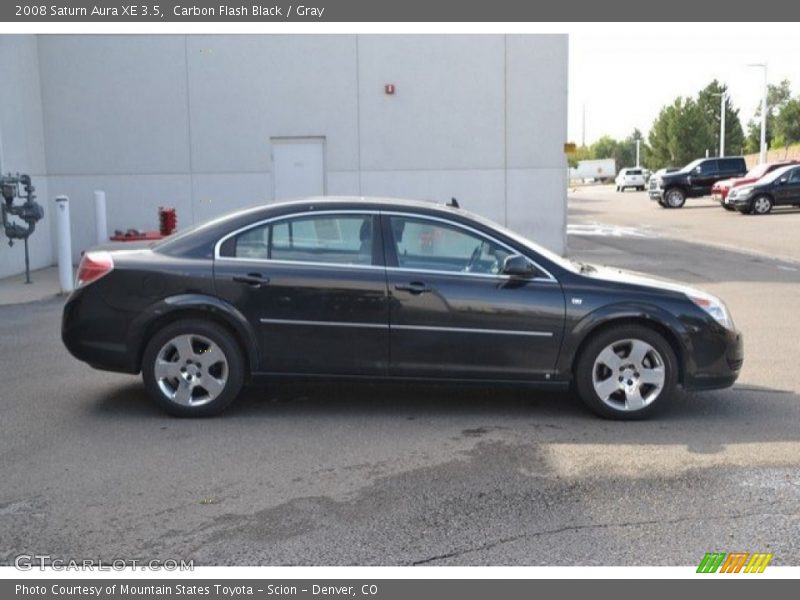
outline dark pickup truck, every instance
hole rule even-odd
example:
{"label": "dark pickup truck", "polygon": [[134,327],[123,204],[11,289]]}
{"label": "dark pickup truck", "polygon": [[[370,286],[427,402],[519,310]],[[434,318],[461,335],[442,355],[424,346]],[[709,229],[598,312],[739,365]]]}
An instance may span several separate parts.
{"label": "dark pickup truck", "polygon": [[652,200],[656,200],[664,208],[679,208],[683,206],[687,198],[699,197],[709,195],[713,186],[717,181],[730,178],[743,177],[748,171],[743,157],[726,157],[722,158],[708,158],[695,160],[678,171],[651,178],[649,189],[649,195]]}

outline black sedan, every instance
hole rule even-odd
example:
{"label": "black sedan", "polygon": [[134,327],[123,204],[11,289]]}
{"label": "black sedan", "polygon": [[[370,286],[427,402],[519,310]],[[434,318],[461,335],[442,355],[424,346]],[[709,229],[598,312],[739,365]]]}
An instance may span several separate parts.
{"label": "black sedan", "polygon": [[764,215],[771,212],[774,206],[800,206],[800,166],[790,165],[773,171],[752,184],[733,188],[728,194],[728,203],[741,213],[746,214]]}
{"label": "black sedan", "polygon": [[251,377],[445,380],[463,382],[516,382],[542,388],[574,388],[589,408],[606,418],[641,419],[667,404],[678,384],[688,389],[724,388],[734,384],[743,361],[742,342],[724,302],[702,291],[611,269],[568,261],[502,227],[456,207],[408,201],[325,198],[283,203],[238,212],[193,228],[141,250],[86,252],[79,269],[76,288],[63,309],[62,339],[72,355],[96,368],[141,374],[149,394],[165,411],[178,416],[209,416],[226,409]]}

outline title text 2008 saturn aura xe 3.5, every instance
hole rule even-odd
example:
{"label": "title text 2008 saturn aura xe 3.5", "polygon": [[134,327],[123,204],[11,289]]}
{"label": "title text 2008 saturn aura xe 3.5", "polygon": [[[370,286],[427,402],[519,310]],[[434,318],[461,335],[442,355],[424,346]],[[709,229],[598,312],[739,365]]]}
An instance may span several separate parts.
{"label": "title text 2008 saturn aura xe 3.5", "polygon": [[500,381],[554,388],[573,387],[590,409],[607,418],[643,418],[668,403],[678,384],[687,389],[723,388],[734,384],[743,361],[742,341],[723,302],[703,291],[606,268],[570,262],[493,223],[455,207],[412,201],[317,198],[254,208],[225,216],[168,238],[145,249],[86,252],[78,272],[77,287],[64,306],[62,338],[72,355],[96,368],[142,375],[150,396],[169,413],[180,416],[205,416],[219,413],[237,397],[249,377],[262,376],[376,378],[459,381]]}

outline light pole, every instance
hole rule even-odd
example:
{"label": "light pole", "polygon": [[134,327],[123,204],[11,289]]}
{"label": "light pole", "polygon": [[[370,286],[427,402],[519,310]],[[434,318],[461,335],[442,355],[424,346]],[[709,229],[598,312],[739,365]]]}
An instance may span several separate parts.
{"label": "light pole", "polygon": [[719,157],[725,157],[725,139],[726,117],[726,106],[727,92],[713,93],[712,95],[721,97],[720,120],[720,132],[719,153]]}
{"label": "light pole", "polygon": [[641,140],[640,138],[636,138],[636,168],[640,167],[640,144]]}
{"label": "light pole", "polygon": [[766,131],[768,100],[767,66],[767,63],[754,63],[747,66],[752,67],[758,67],[763,69],[763,73],[764,83],[761,112],[760,150],[759,163],[762,164],[766,162],[767,155],[766,138]]}

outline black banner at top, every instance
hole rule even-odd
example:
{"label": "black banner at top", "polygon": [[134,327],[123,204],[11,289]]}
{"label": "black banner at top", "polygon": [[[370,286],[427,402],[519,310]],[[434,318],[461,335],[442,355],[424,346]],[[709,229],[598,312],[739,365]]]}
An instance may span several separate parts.
{"label": "black banner at top", "polygon": [[532,0],[310,0],[306,3],[263,0],[153,0],[136,2],[132,0],[6,0],[0,4],[0,21],[7,22],[229,22],[573,22],[652,21],[686,22],[753,21],[790,21],[800,19],[800,4],[777,0],[763,0],[757,5],[719,0],[672,0],[661,2],[643,2],[639,0],[572,0],[568,2]]}

